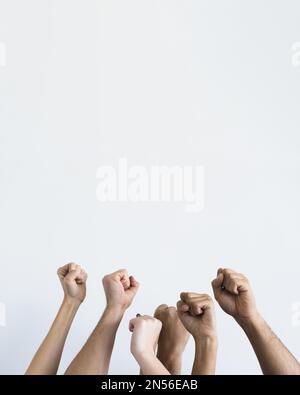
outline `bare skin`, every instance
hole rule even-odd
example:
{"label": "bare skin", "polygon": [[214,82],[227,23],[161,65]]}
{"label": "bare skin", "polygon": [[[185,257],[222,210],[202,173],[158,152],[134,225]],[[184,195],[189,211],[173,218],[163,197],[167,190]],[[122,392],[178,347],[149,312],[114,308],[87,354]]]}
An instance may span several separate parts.
{"label": "bare skin", "polygon": [[94,375],[107,374],[109,369],[109,365],[117,331],[120,323],[126,310],[131,304],[139,288],[139,284],[132,275],[129,277],[125,268],[111,274],[107,275],[103,278],[103,285],[106,297],[107,305],[98,324],[81,350],[69,366],[65,374],[72,375]]}
{"label": "bare skin", "polygon": [[177,306],[178,314],[186,330],[192,334],[195,342],[195,356],[192,371],[192,375],[215,375],[217,351],[217,337],[216,322],[213,303],[211,297],[205,294],[200,294],[189,292],[182,292],[180,296],[181,299],[178,301]]}
{"label": "bare skin", "polygon": [[254,296],[249,281],[245,276],[230,269],[224,269],[220,268],[217,273],[217,277],[212,281],[212,285],[215,297],[221,308],[228,314],[232,316],[245,332],[255,352],[261,367],[263,373],[267,375],[296,375],[300,374],[300,364],[278,338],[264,320],[257,310]]}
{"label": "bare skin", "polygon": [[177,313],[177,309],[174,307],[170,307],[165,304],[162,304],[155,310],[154,317],[162,322],[162,327],[158,341],[157,356],[158,358],[166,368],[172,375],[181,375],[182,356],[189,338],[189,333],[183,325]]}
{"label": "bare skin", "polygon": [[26,372],[27,375],[55,375],[58,369],[66,339],[72,323],[78,309],[85,298],[86,294],[86,285],[87,275],[83,269],[78,264],[70,263],[58,269],[57,273],[59,277],[64,293],[64,298],[62,304],[56,317],[46,337],[39,348],[29,366]]}
{"label": "bare skin", "polygon": [[161,321],[150,316],[141,316],[131,320],[129,324],[129,329],[132,333],[131,344],[131,352],[139,365],[142,372],[146,375],[169,375],[170,373],[156,356],[156,348],[162,325]]}

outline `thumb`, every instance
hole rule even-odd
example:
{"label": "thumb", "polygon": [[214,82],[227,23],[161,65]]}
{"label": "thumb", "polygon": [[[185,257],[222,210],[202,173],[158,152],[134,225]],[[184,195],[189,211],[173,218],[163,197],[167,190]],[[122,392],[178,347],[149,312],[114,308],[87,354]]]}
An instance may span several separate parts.
{"label": "thumb", "polygon": [[65,282],[70,284],[71,283],[75,282],[78,277],[80,277],[80,271],[79,269],[75,269],[75,270],[68,271],[70,272],[65,276],[64,281]]}
{"label": "thumb", "polygon": [[126,290],[126,293],[128,293],[132,295],[133,296],[135,296],[139,288],[139,284],[140,285],[138,281],[132,276],[130,276],[129,279],[130,283],[130,287]]}
{"label": "thumb", "polygon": [[129,331],[132,332],[133,332],[135,325],[137,319],[135,318],[134,318],[130,320],[129,325]]}
{"label": "thumb", "polygon": [[215,297],[216,299],[221,292],[222,292],[222,287],[221,289],[224,279],[224,274],[221,272],[219,272],[216,278],[211,283]]}
{"label": "thumb", "polygon": [[177,303],[177,312],[178,316],[180,319],[182,321],[184,317],[188,312],[189,308],[188,305],[181,300],[180,299]]}

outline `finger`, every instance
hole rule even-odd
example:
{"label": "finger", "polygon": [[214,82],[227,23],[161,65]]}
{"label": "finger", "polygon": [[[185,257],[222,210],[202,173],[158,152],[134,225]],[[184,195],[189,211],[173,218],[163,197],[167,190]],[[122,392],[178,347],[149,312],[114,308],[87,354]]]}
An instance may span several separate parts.
{"label": "finger", "polygon": [[191,302],[189,310],[191,314],[195,316],[203,314],[202,313],[201,303],[196,301],[197,302]]}
{"label": "finger", "polygon": [[65,277],[65,276],[69,271],[69,269],[70,263],[63,265],[62,267],[58,268],[57,273],[59,277]]}
{"label": "finger", "polygon": [[238,294],[237,286],[238,288],[236,281],[231,277],[227,275],[224,279],[223,286],[225,287],[226,291],[236,295]]}
{"label": "finger", "polygon": [[136,324],[136,322],[138,318],[134,318],[130,320],[129,325],[129,331],[132,332],[133,332]]}
{"label": "finger", "polygon": [[130,280],[128,275],[126,274],[124,274],[120,279],[122,285],[125,291],[126,290],[130,288]]}
{"label": "finger", "polygon": [[150,321],[155,320],[157,320],[155,318],[149,315],[145,315],[141,316],[141,319],[145,320],[146,321],[152,320]]}
{"label": "finger", "polygon": [[203,298],[199,297],[198,299],[193,300],[190,304],[190,311],[192,315],[201,315],[209,303],[209,299],[207,297]]}
{"label": "finger", "polygon": [[199,295],[199,294],[191,292],[181,292],[180,297],[182,300],[183,301],[187,303],[194,298],[198,297]]}
{"label": "finger", "polygon": [[204,294],[204,293],[202,294],[198,294],[197,297],[196,297],[192,300],[190,301],[192,302],[196,300],[199,301],[197,300],[205,301],[209,301],[211,300],[211,296],[208,294]]}
{"label": "finger", "polygon": [[218,299],[222,292],[222,287],[224,279],[224,275],[223,272],[219,272],[218,276],[211,283],[215,299],[218,300]]}
{"label": "finger", "polygon": [[189,311],[189,305],[184,302],[181,300],[180,299],[177,303],[177,309],[178,313],[183,313]]}
{"label": "finger", "polygon": [[239,276],[241,275],[229,269],[225,269],[223,272],[224,275],[224,279],[223,284],[226,290],[231,293],[237,295],[238,293],[238,285],[243,281],[243,277]]}
{"label": "finger", "polygon": [[133,288],[134,288],[138,289],[140,285],[140,283],[136,280],[134,276],[131,275],[129,278],[130,283],[130,287]]}
{"label": "finger", "polygon": [[64,280],[66,283],[70,283],[76,281],[80,276],[80,271],[78,270],[71,270],[73,271],[69,271],[69,272],[64,278]]}
{"label": "finger", "polygon": [[112,280],[120,282],[125,290],[128,288],[129,288],[130,284],[128,274],[126,269],[120,269],[112,273],[105,275],[102,280],[103,283],[109,282]]}
{"label": "finger", "polygon": [[139,288],[139,284],[140,285],[137,281],[133,276],[130,276],[129,279],[129,286],[126,290],[126,294],[127,293],[132,295],[133,298],[135,296]]}
{"label": "finger", "polygon": [[128,278],[128,274],[127,269],[121,269],[117,270],[118,271],[112,273],[111,276],[115,278],[117,278],[121,280],[122,278],[127,276]]}
{"label": "finger", "polygon": [[167,304],[162,304],[160,305],[155,309],[154,316],[159,315],[161,314],[159,313],[165,312],[167,310],[168,306]]}
{"label": "finger", "polygon": [[237,280],[237,287],[238,293],[241,292],[246,292],[250,290],[250,285],[248,279],[244,277],[245,278],[241,278]]}
{"label": "finger", "polygon": [[159,311],[168,309],[168,305],[166,304],[163,304],[159,305],[156,309],[156,311]]}
{"label": "finger", "polygon": [[86,282],[88,277],[88,275],[86,271],[82,269],[81,272],[82,277],[84,282]]}
{"label": "finger", "polygon": [[77,270],[77,267],[78,265],[74,263],[70,263],[69,266],[69,272],[72,271]]}
{"label": "finger", "polygon": [[213,302],[210,296],[208,295],[204,295],[204,297],[200,297],[192,302],[191,303],[190,307],[195,314],[196,314],[198,310],[198,314],[201,314],[206,310],[213,308]]}
{"label": "finger", "polygon": [[212,282],[211,284],[213,289],[216,290],[219,288],[221,289],[221,287],[223,283],[224,279],[224,275],[223,272],[219,272],[217,276]]}
{"label": "finger", "polygon": [[77,277],[76,278],[76,283],[78,284],[82,284],[86,282],[87,278],[87,273],[85,271],[81,270],[77,273],[79,273]]}
{"label": "finger", "polygon": [[225,275],[230,274],[237,274],[237,272],[229,268],[225,268],[224,267],[223,272]]}
{"label": "finger", "polygon": [[121,281],[122,283],[122,279],[126,278],[127,277],[128,279],[128,274],[126,269],[120,269],[112,273],[108,274],[104,276],[103,280],[109,280],[113,279],[117,281]]}

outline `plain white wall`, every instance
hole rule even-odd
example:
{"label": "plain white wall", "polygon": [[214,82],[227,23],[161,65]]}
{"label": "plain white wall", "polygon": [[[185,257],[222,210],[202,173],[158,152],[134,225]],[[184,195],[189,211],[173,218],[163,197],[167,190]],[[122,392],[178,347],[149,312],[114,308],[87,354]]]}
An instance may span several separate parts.
{"label": "plain white wall", "polygon": [[[6,64],[0,67],[0,250],[1,273],[0,301],[6,308],[6,326],[0,327],[0,374],[23,373],[46,332],[58,308],[62,295],[56,276],[56,267],[75,260],[89,271],[88,296],[77,317],[68,339],[61,365],[61,373],[81,346],[94,326],[104,306],[101,278],[106,273],[125,266],[143,283],[138,297],[120,327],[111,364],[111,373],[137,373],[137,365],[129,353],[128,320],[137,312],[150,314],[159,303],[175,304],[181,289],[210,292],[210,282],[219,266],[232,267],[247,274],[252,282],[260,310],[276,332],[296,356],[300,357],[300,327],[291,310],[299,300],[300,221],[300,123],[299,114],[300,92],[300,68],[292,62],[291,46],[300,39],[300,7],[298,1],[178,0],[26,0],[0,0],[0,41],[6,52]],[[115,165],[122,155],[133,165],[204,165],[206,202],[204,212],[188,215],[180,204],[100,204],[96,199],[96,170],[101,165]],[[259,367],[247,340],[236,324],[217,307],[219,338],[218,374],[259,373]],[[189,373],[194,355],[191,342],[184,357],[184,372]]]}

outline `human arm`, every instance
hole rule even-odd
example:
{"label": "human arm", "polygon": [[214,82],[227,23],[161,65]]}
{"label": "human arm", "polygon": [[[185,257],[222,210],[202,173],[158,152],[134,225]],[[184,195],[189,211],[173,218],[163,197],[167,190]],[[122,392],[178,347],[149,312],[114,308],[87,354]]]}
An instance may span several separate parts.
{"label": "human arm", "polygon": [[257,309],[254,296],[249,281],[245,276],[230,269],[219,269],[216,277],[212,283],[214,294],[216,299],[223,310],[234,318],[244,331],[252,346],[260,364],[263,374],[268,375],[285,375],[300,374],[300,364],[275,334],[262,317]]}
{"label": "human arm", "polygon": [[192,371],[192,375],[211,375],[215,374],[217,353],[217,336],[215,314],[212,300],[210,296],[205,294],[200,294],[189,292],[182,292],[180,296],[180,301],[178,301],[177,306],[178,314],[187,331],[191,333],[194,339],[195,345],[195,356]]}
{"label": "human arm", "polygon": [[70,375],[86,375],[107,374],[109,369],[109,365],[117,331],[120,323],[126,310],[130,305],[139,287],[139,283],[131,275],[129,278],[127,270],[123,269],[108,275],[103,278],[103,285],[106,297],[106,307],[99,321],[94,330],[81,350],[69,366],[65,374]]}
{"label": "human arm", "polygon": [[78,265],[72,263],[59,268],[57,272],[64,291],[64,298],[56,317],[47,335],[40,346],[30,364],[26,372],[27,375],[55,375],[58,369],[66,339],[73,321],[78,309],[85,298],[86,294],[86,285],[87,275],[83,269]]}
{"label": "human arm", "polygon": [[189,333],[183,325],[177,313],[177,309],[174,307],[170,307],[165,304],[162,304],[155,310],[154,317],[162,322],[162,328],[158,340],[157,357],[169,372],[173,375],[180,375],[182,363],[182,356],[189,338]]}
{"label": "human arm", "polygon": [[169,375],[170,373],[156,356],[156,347],[162,324],[159,320],[149,316],[141,316],[131,320],[129,324],[129,329],[132,333],[131,344],[131,352],[139,365],[144,375]]}

